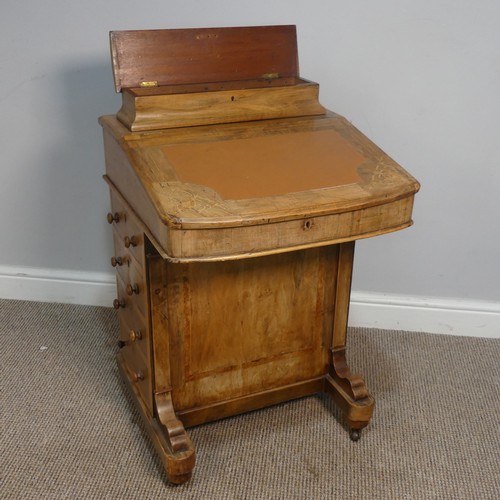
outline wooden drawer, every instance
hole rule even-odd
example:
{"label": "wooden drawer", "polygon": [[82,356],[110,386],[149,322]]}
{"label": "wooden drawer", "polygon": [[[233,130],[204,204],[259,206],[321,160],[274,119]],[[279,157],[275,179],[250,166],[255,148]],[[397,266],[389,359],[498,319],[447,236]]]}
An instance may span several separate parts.
{"label": "wooden drawer", "polygon": [[133,305],[145,316],[147,317],[149,313],[148,308],[148,293],[144,268],[138,266],[135,260],[131,260],[128,271],[128,281],[125,285],[125,291]]}
{"label": "wooden drawer", "polygon": [[122,356],[131,380],[137,386],[139,393],[150,413],[153,411],[153,388],[152,373],[149,361],[146,360],[142,355],[141,351],[130,345],[127,345],[121,349],[120,353]]}
{"label": "wooden drawer", "polygon": [[[120,305],[118,309],[120,317],[125,317],[129,324],[133,324],[134,319],[137,315],[146,319],[149,317],[147,295],[147,291],[145,286],[145,282],[142,281],[138,284],[137,280],[135,281],[125,283],[119,274],[117,274],[117,294]],[[130,296],[130,287],[134,288],[137,285],[138,294],[134,292]],[[136,268],[129,268],[130,274],[133,277],[137,270]]]}
{"label": "wooden drawer", "polygon": [[115,217],[112,223],[116,231],[115,244],[115,249],[116,253],[120,250],[119,246],[126,250],[132,257],[136,259],[140,266],[144,268],[144,234],[140,223],[130,209],[118,197],[113,191],[110,191],[111,197],[112,215]]}
{"label": "wooden drawer", "polygon": [[123,239],[115,228],[113,228],[114,254],[111,260],[111,265],[113,266],[123,282],[128,284],[129,280],[129,270],[132,258],[129,251],[125,247],[123,244]]}
{"label": "wooden drawer", "polygon": [[126,364],[132,380],[136,383],[142,398],[151,412],[152,409],[152,391],[151,348],[150,344],[151,340],[148,315],[143,313],[131,299],[131,297],[125,294],[123,282],[118,277],[118,298],[123,303],[123,307],[119,307],[118,314],[120,325],[120,340],[125,344],[120,351]]}
{"label": "wooden drawer", "polygon": [[[115,265],[117,281],[118,316],[120,323],[120,340],[125,343],[120,352],[130,379],[136,386],[141,398],[151,414],[153,410],[153,384],[152,375],[148,299],[148,292],[146,284],[144,258],[143,234],[136,219],[118,198],[112,195],[113,233],[115,253],[114,258],[121,258],[122,265]],[[134,236],[136,245],[127,247],[124,240],[129,235]]]}
{"label": "wooden drawer", "polygon": [[151,337],[150,330],[147,319],[137,311],[130,307],[128,310],[123,309],[119,311],[120,331],[120,338],[130,350],[137,353],[147,361],[150,360],[151,354],[151,346],[150,348]]}

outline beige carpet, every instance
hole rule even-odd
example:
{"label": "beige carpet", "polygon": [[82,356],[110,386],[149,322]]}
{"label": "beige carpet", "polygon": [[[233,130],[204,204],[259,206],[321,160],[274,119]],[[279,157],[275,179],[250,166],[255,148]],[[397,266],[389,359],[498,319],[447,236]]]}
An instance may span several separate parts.
{"label": "beige carpet", "polygon": [[500,340],[356,329],[350,333],[350,366],[363,374],[377,402],[374,418],[357,444],[350,441],[333,404],[319,395],[189,430],[197,451],[197,465],[191,482],[178,488],[167,485],[160,463],[142,430],[140,420],[131,401],[125,396],[114,360],[117,325],[113,309],[2,300],[0,304],[1,376],[0,498],[11,499],[231,499],[500,499]]}

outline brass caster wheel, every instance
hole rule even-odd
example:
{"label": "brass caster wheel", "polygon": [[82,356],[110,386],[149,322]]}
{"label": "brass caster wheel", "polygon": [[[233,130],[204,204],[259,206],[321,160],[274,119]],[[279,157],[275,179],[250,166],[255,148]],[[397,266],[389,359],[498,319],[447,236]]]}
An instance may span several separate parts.
{"label": "brass caster wheel", "polygon": [[355,442],[359,440],[361,435],[361,429],[353,429],[351,428],[349,432],[350,438],[353,442]]}

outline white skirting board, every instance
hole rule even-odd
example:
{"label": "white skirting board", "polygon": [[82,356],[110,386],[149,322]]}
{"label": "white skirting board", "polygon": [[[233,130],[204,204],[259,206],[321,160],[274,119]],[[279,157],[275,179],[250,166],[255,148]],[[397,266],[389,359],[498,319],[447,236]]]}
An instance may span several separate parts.
{"label": "white skirting board", "polygon": [[0,266],[0,298],[20,300],[101,306],[111,306],[116,294],[115,274],[107,273],[85,272],[81,271],[22,267],[16,268],[4,266]]}
{"label": "white skirting board", "polygon": [[[500,338],[500,303],[471,300],[444,298],[428,298],[352,291],[349,325],[374,328],[493,338]],[[114,274],[77,271],[30,268],[15,268],[7,266],[0,266],[0,298],[7,299],[76,304],[110,307],[116,295],[115,279]]]}
{"label": "white skirting board", "polygon": [[433,297],[428,298],[400,295],[391,295],[369,292],[360,292],[352,291],[351,298],[349,320],[349,325],[385,329],[424,332],[442,334],[491,338],[500,338],[500,303],[484,301]]}

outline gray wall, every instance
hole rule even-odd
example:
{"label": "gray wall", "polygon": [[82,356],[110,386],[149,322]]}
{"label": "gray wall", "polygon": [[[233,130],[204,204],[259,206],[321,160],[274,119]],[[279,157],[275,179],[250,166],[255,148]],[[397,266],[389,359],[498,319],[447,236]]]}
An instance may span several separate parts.
{"label": "gray wall", "polygon": [[500,165],[500,3],[496,0],[446,0],[413,2],[408,0],[354,1],[255,0],[251,2],[186,0],[172,1],[89,0],[81,3],[58,0],[2,1],[0,24],[0,115],[1,169],[0,198],[1,228],[0,265],[107,272],[111,247],[110,231],[104,219],[109,205],[103,175],[103,151],[97,116],[118,111],[120,101],[113,89],[108,42],[108,30],[272,24],[298,24],[301,76],[321,83],[321,103],[347,118],[420,180],[423,187],[416,200],[413,228],[391,235],[358,242],[354,290],[426,296],[500,300]]}

